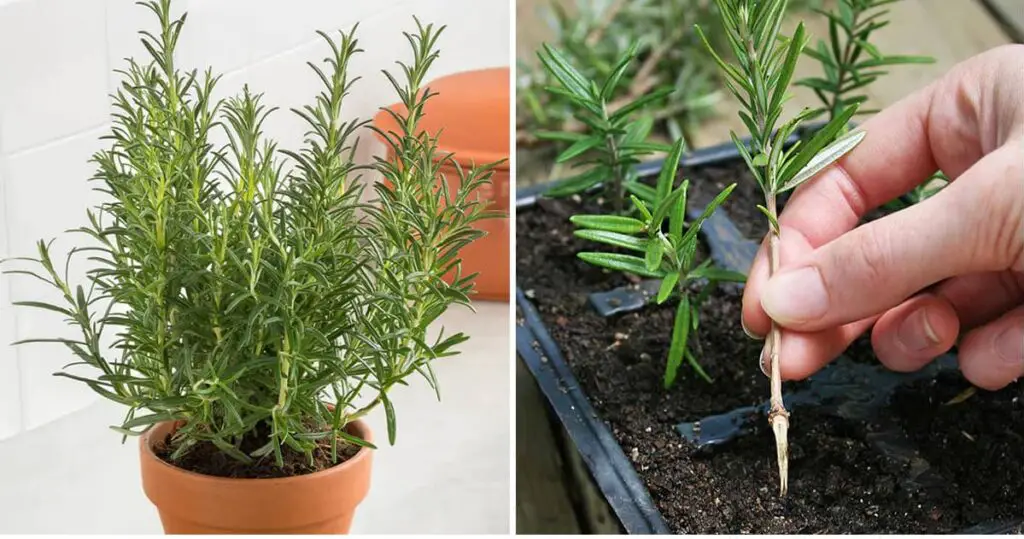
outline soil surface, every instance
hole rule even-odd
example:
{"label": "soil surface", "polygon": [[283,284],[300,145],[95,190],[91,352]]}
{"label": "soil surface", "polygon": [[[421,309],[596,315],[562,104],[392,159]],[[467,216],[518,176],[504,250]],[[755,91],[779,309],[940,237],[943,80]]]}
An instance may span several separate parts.
{"label": "soil surface", "polygon": [[[291,477],[315,473],[340,464],[355,456],[360,447],[339,440],[337,445],[338,455],[337,462],[332,461],[331,444],[329,440],[324,439],[317,442],[317,448],[311,453],[313,458],[286,445],[281,448],[284,462],[283,466],[278,466],[273,453],[250,464],[244,463],[226,454],[210,442],[200,442],[177,461],[171,461],[170,456],[174,449],[170,435],[162,443],[158,443],[154,449],[156,455],[166,462],[183,469],[201,474],[221,477],[254,479]],[[244,453],[248,454],[265,445],[270,438],[270,428],[259,428],[244,439],[240,448]]]}
{"label": "soil surface", "polygon": [[[757,365],[762,343],[747,338],[740,327],[740,298],[736,290],[718,289],[703,306],[699,336],[702,366],[715,381],[706,384],[684,363],[673,389],[662,389],[662,378],[671,332],[674,305],[668,304],[609,318],[600,318],[587,303],[587,294],[629,283],[621,274],[606,272],[575,259],[576,252],[593,245],[572,237],[568,215],[584,210],[580,203],[566,200],[517,211],[517,283],[531,299],[595,408],[629,456],[671,529],[677,533],[952,533],[989,520],[1021,516],[1024,494],[1024,385],[1020,381],[996,393],[982,392],[957,405],[943,404],[969,386],[959,375],[946,376],[899,391],[885,414],[918,447],[917,462],[930,463],[929,477],[940,479],[923,489],[906,482],[914,463],[882,454],[870,440],[881,427],[870,422],[843,420],[804,408],[792,416],[790,494],[780,500],[772,434],[764,421],[754,432],[709,454],[696,452],[675,430],[676,424],[766,401],[770,384]],[[874,362],[866,337],[850,348],[857,362]],[[683,171],[697,190],[704,174]],[[707,172],[713,182],[732,183],[725,173]],[[802,384],[787,382],[787,392]],[[739,185],[750,184],[749,178],[740,178]]]}

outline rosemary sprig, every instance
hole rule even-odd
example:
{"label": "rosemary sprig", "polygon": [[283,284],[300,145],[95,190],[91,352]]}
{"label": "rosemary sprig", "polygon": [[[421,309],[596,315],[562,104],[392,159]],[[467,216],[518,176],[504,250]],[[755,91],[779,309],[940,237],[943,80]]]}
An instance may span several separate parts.
{"label": "rosemary sprig", "polygon": [[616,212],[623,211],[627,189],[637,179],[633,167],[643,156],[669,149],[666,145],[653,143],[647,140],[652,127],[651,116],[644,116],[639,120],[633,120],[633,113],[643,113],[662,101],[672,88],[660,88],[638,97],[615,110],[610,110],[610,100],[636,55],[637,47],[633,46],[617,62],[610,75],[600,83],[586,78],[555,48],[545,45],[538,55],[545,68],[558,85],[547,89],[550,93],[564,97],[572,107],[574,117],[586,127],[583,131],[539,132],[538,136],[543,139],[565,142],[570,145],[557,157],[557,162],[573,161],[574,167],[583,167],[584,171],[562,182],[545,193],[549,196],[558,197],[584,192],[599,184],[603,184],[606,197],[610,200]]}
{"label": "rosemary sprig", "polygon": [[[786,148],[785,142],[814,111],[806,109],[779,126],[783,106],[796,64],[807,41],[804,25],[800,23],[791,39],[780,39],[779,30],[786,12],[787,0],[716,0],[735,63],[728,63],[717,54],[698,26],[697,31],[726,78],[726,85],[743,106],[738,115],[749,130],[751,140],[750,149],[732,132],[733,141],[765,195],[765,205],[757,207],[769,221],[768,250],[770,274],[777,272],[779,267],[781,232],[778,222],[777,196],[809,180],[858,144],[865,135],[864,131],[842,134],[857,109],[857,103],[846,106],[828,123],[807,140]],[[773,322],[765,351],[769,359],[771,378],[771,391],[769,419],[776,439],[781,495],[786,494],[788,486],[788,441],[789,413],[783,404],[779,357],[781,329]]]}
{"label": "rosemary sprig", "polygon": [[[796,81],[797,85],[811,88],[824,105],[815,111],[814,116],[828,113],[830,118],[835,118],[847,107],[854,104],[862,104],[868,99],[868,95],[852,93],[865,88],[888,73],[881,68],[900,65],[933,63],[934,59],[926,56],[886,55],[870,42],[872,33],[890,24],[885,18],[889,11],[882,8],[899,0],[838,0],[836,10],[832,12],[819,9],[814,10],[827,17],[829,22],[829,41],[819,40],[814,48],[806,48],[803,53],[820,62],[824,76],[806,78]],[[857,114],[866,114],[878,111],[860,108]]]}
{"label": "rosemary sprig", "polygon": [[637,217],[602,215],[575,215],[570,220],[580,229],[575,232],[576,237],[639,253],[635,255],[603,252],[580,252],[578,257],[593,265],[637,275],[663,279],[656,300],[659,305],[670,299],[678,300],[664,378],[664,387],[669,389],[674,383],[684,357],[699,376],[710,382],[710,378],[701,366],[692,345],[699,323],[699,307],[719,282],[744,282],[744,275],[714,267],[710,259],[697,264],[695,258],[699,241],[699,233],[705,220],[725,201],[735,186],[730,185],[717,195],[696,221],[685,223],[688,181],[684,180],[679,187],[673,188],[681,155],[685,145],[683,139],[679,139],[672,148],[660,173],[656,188],[637,183],[630,198],[637,212]]}

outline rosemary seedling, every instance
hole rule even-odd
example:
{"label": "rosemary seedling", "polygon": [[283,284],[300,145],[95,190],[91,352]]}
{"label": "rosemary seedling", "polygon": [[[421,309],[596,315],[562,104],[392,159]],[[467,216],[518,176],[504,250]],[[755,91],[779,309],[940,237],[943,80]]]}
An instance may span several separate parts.
{"label": "rosemary seedling", "polygon": [[[750,132],[750,149],[732,132],[732,139],[764,194],[766,204],[757,206],[769,221],[768,252],[770,275],[778,271],[781,232],[778,224],[777,197],[810,179],[857,145],[866,134],[858,131],[841,134],[858,108],[856,103],[848,104],[824,126],[807,139],[786,149],[785,142],[814,111],[805,109],[790,120],[778,126],[796,64],[808,40],[801,22],[790,39],[780,39],[779,30],[786,12],[787,0],[716,0],[735,63],[726,63],[705,40],[709,52],[727,78],[726,84],[742,105],[739,115]],[[785,495],[788,485],[788,439],[789,413],[783,404],[779,356],[781,330],[774,321],[764,351],[769,361],[771,388],[769,420],[776,438],[781,494]],[[705,34],[698,26],[697,30],[703,39]]]}
{"label": "rosemary seedling", "polygon": [[558,162],[573,161],[575,167],[582,167],[585,171],[565,180],[546,192],[548,196],[558,197],[584,192],[599,184],[603,185],[606,198],[611,202],[616,213],[622,211],[628,186],[636,181],[636,175],[633,168],[643,156],[668,149],[667,145],[652,143],[647,140],[653,123],[649,115],[635,121],[631,115],[658,103],[670,92],[672,88],[660,88],[637,98],[611,112],[608,102],[636,55],[636,46],[631,47],[623,57],[619,59],[610,75],[601,84],[587,79],[556,49],[545,44],[538,55],[545,68],[559,85],[548,89],[551,93],[562,96],[572,105],[575,117],[587,128],[581,132],[562,131],[537,133],[541,138],[565,142],[571,144],[557,158]]}
{"label": "rosemary seedling", "polygon": [[683,139],[679,139],[673,147],[661,171],[655,188],[637,183],[637,194],[629,197],[638,213],[637,217],[602,215],[577,215],[570,218],[579,229],[574,233],[578,237],[641,254],[637,255],[603,252],[580,252],[579,258],[597,266],[637,275],[663,279],[656,300],[659,305],[672,298],[678,300],[664,378],[664,387],[672,387],[684,357],[699,376],[711,381],[700,364],[692,345],[692,335],[699,328],[699,308],[719,282],[743,282],[745,275],[713,267],[710,259],[697,264],[695,259],[700,239],[698,235],[704,222],[727,198],[736,185],[730,185],[716,196],[696,221],[685,223],[688,181],[684,180],[679,187],[673,189],[679,163],[684,147]]}
{"label": "rosemary seedling", "polygon": [[[933,63],[935,59],[925,56],[885,55],[870,41],[872,33],[888,25],[889,21],[884,18],[889,12],[882,7],[900,0],[838,0],[836,10],[832,12],[814,9],[829,19],[829,41],[819,40],[816,47],[804,49],[804,53],[818,61],[822,65],[823,77],[812,77],[799,80],[795,84],[812,89],[822,103],[822,107],[816,110],[814,116],[827,113],[831,119],[837,117],[847,107],[854,104],[862,104],[868,99],[868,95],[853,93],[862,90],[888,73],[881,68],[907,64]],[[859,109],[857,114],[868,114],[878,111],[870,109]]]}
{"label": "rosemary seedling", "polygon": [[[40,241],[34,267],[9,271],[44,281],[63,299],[54,302],[28,301],[19,304],[59,313],[81,334],[76,338],[46,338],[23,340],[65,345],[92,374],[66,370],[55,375],[77,380],[129,410],[117,431],[134,436],[165,420],[182,422],[172,444],[174,461],[200,443],[210,443],[243,463],[270,456],[281,466],[285,447],[311,458],[318,441],[329,440],[336,462],[339,443],[370,445],[348,433],[345,427],[379,405],[385,409],[389,442],[396,439],[396,414],[387,393],[417,372],[436,389],[431,361],[454,354],[466,335],[428,337],[428,327],[451,304],[467,304],[472,276],[457,276],[452,285],[441,278],[459,267],[458,249],[481,235],[471,224],[488,216],[470,194],[491,174],[488,167],[464,173],[459,187],[450,193],[439,168],[453,160],[440,154],[435,138],[416,132],[429,92],[422,91],[425,74],[436,57],[439,29],[417,23],[417,32],[405,35],[412,50],[413,63],[401,66],[403,78],[387,77],[410,113],[399,117],[400,132],[386,134],[398,160],[373,165],[391,184],[359,212],[360,184],[352,181],[356,133],[367,122],[344,118],[345,99],[354,81],[347,66],[360,49],[352,32],[342,32],[337,41],[322,33],[331,52],[322,64],[309,64],[324,85],[312,104],[294,112],[309,125],[303,148],[282,152],[261,130],[273,110],[248,89],[223,103],[212,98],[219,77],[176,68],[174,53],[186,17],[170,18],[170,0],[140,2],[157,16],[159,31],[142,33],[149,62],[130,61],[117,94],[109,147],[94,156],[96,182],[109,199],[87,213],[89,223],[76,231],[96,245],[72,250],[67,260],[85,253],[96,263],[79,286],[54,264],[50,242]],[[211,134],[221,129],[229,143],[215,149]],[[242,451],[242,440],[255,438],[260,443],[255,451]],[[106,334],[114,334],[113,350],[100,344]]]}

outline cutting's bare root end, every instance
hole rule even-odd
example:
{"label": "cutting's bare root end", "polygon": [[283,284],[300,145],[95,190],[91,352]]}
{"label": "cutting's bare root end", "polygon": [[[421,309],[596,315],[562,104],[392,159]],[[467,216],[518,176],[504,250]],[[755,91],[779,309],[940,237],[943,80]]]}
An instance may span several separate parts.
{"label": "cutting's bare root end", "polygon": [[769,422],[772,427],[776,442],[778,467],[779,469],[780,491],[780,497],[785,496],[788,491],[788,439],[789,413],[784,409],[773,411],[769,417]]}

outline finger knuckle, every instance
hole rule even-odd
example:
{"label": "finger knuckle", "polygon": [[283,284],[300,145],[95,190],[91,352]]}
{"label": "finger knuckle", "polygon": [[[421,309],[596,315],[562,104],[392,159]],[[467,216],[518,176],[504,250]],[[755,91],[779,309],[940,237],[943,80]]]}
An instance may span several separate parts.
{"label": "finger knuckle", "polygon": [[981,218],[985,237],[976,246],[986,251],[977,255],[987,258],[994,258],[993,264],[998,269],[1006,268],[1016,271],[1024,271],[1024,165],[1013,161],[1009,161],[997,169],[995,176],[988,179],[988,185],[977,214]]}

